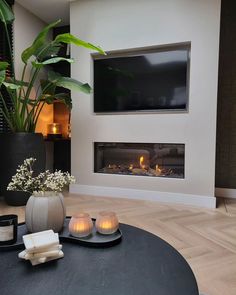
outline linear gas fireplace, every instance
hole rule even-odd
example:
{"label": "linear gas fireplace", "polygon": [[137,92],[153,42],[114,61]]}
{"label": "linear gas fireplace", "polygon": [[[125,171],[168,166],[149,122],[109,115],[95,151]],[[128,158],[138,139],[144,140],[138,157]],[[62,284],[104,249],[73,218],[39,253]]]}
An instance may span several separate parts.
{"label": "linear gas fireplace", "polygon": [[94,142],[94,172],[99,173],[129,175],[142,176],[157,177],[184,178],[184,170],[185,148],[185,144],[153,143],[125,143],[103,142]]}

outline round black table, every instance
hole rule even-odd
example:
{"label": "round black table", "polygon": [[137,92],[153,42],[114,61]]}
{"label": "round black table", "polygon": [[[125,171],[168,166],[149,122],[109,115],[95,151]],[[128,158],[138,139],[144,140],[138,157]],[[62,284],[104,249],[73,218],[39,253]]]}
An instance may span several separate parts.
{"label": "round black table", "polygon": [[96,295],[199,295],[197,284],[193,272],[183,257],[170,245],[158,237],[150,233],[132,226],[121,224],[120,227],[124,236],[121,243],[109,248],[90,248],[67,242],[63,244],[63,251],[66,256],[62,259],[36,266],[32,266],[29,261],[25,261],[18,259],[16,250],[0,252],[0,295],[7,295]]}

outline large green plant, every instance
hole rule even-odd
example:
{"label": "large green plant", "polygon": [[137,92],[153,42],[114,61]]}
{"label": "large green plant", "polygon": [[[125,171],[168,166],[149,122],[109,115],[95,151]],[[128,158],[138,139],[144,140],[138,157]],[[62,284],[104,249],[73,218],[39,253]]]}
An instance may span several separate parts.
{"label": "large green plant", "polygon": [[[36,86],[39,79],[39,75],[43,68],[62,61],[72,63],[73,59],[58,56],[59,50],[63,44],[72,44],[79,46],[105,54],[101,48],[81,40],[69,33],[57,35],[54,40],[48,40],[48,35],[49,31],[59,24],[60,20],[54,22],[45,27],[39,34],[33,42],[31,46],[23,51],[21,56],[24,66],[20,80],[16,79],[9,35],[7,25],[14,21],[14,15],[11,9],[4,0],[0,0],[0,20],[4,25],[6,33],[8,46],[11,59],[10,64],[5,61],[0,61],[0,101],[2,101],[2,106],[0,109],[12,132],[34,132],[40,114],[45,103],[52,104],[56,99],[64,102],[69,108],[73,107],[69,93],[54,93],[57,86],[61,89],[65,88],[71,90],[81,91],[85,93],[90,93],[91,89],[89,85],[68,77],[64,77],[53,71],[46,70],[47,78],[40,86]],[[2,91],[5,87],[10,97],[12,107],[9,109],[6,104]],[[30,78],[25,82],[25,75],[27,68],[30,68]],[[7,68],[11,68],[11,74],[7,75]],[[35,94],[32,98],[33,88]]]}

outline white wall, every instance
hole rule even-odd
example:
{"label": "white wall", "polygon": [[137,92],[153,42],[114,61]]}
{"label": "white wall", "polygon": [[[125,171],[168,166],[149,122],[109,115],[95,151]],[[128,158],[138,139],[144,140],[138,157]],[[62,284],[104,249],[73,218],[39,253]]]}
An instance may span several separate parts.
{"label": "white wall", "polygon": [[46,24],[41,20],[33,14],[17,3],[15,3],[14,8],[15,19],[14,24],[14,43],[15,65],[15,70],[17,77],[20,77],[22,72],[23,67],[23,63],[21,60],[21,54],[23,50],[30,46],[39,32],[43,29]]}
{"label": "white wall", "polygon": [[[14,52],[15,68],[16,76],[19,80],[21,77],[24,64],[21,60],[21,54],[25,49],[31,45],[38,34],[47,24],[33,14],[17,3],[15,3],[14,6],[15,21],[14,22]],[[40,118],[39,118],[36,131],[44,134],[45,136],[47,133],[47,124],[53,122],[53,105],[45,105],[42,111]],[[25,81],[29,80],[30,67],[28,67],[26,73],[25,77]],[[35,94],[34,88],[31,95],[33,98]]]}
{"label": "white wall", "polygon": [[[189,113],[181,114],[103,115],[96,116],[92,112],[92,94],[90,97],[83,94],[73,93],[72,136],[72,172],[78,179],[78,186],[74,186],[72,190],[79,192],[80,185],[84,185],[100,187],[117,187],[150,191],[175,193],[179,196],[199,196],[200,200],[204,197],[214,198],[215,153],[216,119],[219,38],[220,16],[220,0],[147,0],[143,1],[131,0],[112,1],[108,0],[86,0],[71,3],[70,16],[72,33],[87,41],[100,45],[105,51],[175,43],[191,41],[191,49]],[[93,141],[177,143],[185,143],[186,160],[185,165],[185,179],[174,179],[97,174],[93,173]],[[87,50],[72,47],[72,56],[77,60],[72,66],[72,77],[92,83],[91,60],[90,54]]]}

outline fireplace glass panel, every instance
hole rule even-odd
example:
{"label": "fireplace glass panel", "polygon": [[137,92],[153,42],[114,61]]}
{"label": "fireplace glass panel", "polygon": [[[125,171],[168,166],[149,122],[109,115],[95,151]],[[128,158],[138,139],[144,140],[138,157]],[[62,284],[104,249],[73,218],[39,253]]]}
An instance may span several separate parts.
{"label": "fireplace glass panel", "polygon": [[94,172],[96,173],[117,174],[156,177],[184,178],[184,170],[185,148],[185,144],[153,143],[122,143],[100,142],[96,142],[94,145]]}

